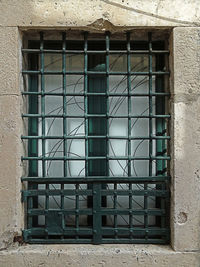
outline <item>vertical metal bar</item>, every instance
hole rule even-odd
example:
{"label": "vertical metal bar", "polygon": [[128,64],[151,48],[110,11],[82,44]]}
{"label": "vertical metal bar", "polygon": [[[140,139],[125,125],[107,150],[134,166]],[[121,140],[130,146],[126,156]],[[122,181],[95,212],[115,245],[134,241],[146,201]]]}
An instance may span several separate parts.
{"label": "vertical metal bar", "polygon": [[[149,64],[148,68],[149,74],[149,159],[149,176],[152,176],[152,158],[151,160],[152,154],[152,110],[153,112],[152,103],[152,33],[148,33],[148,37],[149,53]],[[148,197],[146,196],[144,196],[144,208],[146,212],[148,208]],[[148,214],[145,214],[144,217],[144,222],[145,228],[147,231],[148,225]],[[146,190],[148,189],[148,185],[146,182],[144,185],[144,190]],[[145,239],[148,239],[148,237],[145,233]]]}
{"label": "vertical metal bar", "polygon": [[[75,221],[76,235],[76,239],[79,239],[78,230],[79,232],[79,194],[76,192],[75,201],[76,201],[75,204],[76,213],[75,216]],[[79,190],[79,184],[76,184],[76,191],[78,190]]]}
{"label": "vertical metal bar", "polygon": [[[89,139],[89,156],[104,156],[106,159],[89,159],[89,166],[88,175],[101,176],[106,176],[108,172],[107,171],[107,139]],[[106,184],[94,183],[93,185],[93,189],[97,194],[93,196],[93,200],[89,203],[93,208],[93,223],[94,235],[93,242],[96,243],[96,242],[100,243],[102,238],[101,233],[102,223],[105,223],[105,216],[101,217],[100,208],[106,206],[106,197],[101,197],[101,190],[106,188]],[[88,114],[103,114],[107,115],[107,96],[94,96],[90,95],[88,98]],[[93,75],[88,77],[88,91],[91,93],[106,93],[107,81],[107,77],[104,75],[101,76]],[[89,118],[89,124],[88,135],[98,135],[103,136],[107,135],[107,118]],[[95,53],[89,56],[89,69],[94,71],[98,73],[100,70],[106,71],[106,55],[99,55]],[[107,52],[109,52],[109,36],[106,32],[106,44]],[[108,54],[107,56],[107,62],[108,60]],[[99,197],[101,201],[99,203]],[[108,71],[108,65],[107,68]]]}
{"label": "vertical metal bar", "polygon": [[[44,118],[45,112],[45,93],[44,95],[45,90],[44,85],[44,55],[43,51],[44,47],[43,32],[40,32],[40,63],[41,67],[40,71],[41,75],[41,105],[42,123],[42,136],[45,136],[45,116]],[[44,158],[45,156],[45,139],[42,139],[42,176],[45,177],[46,175],[46,163]]]}
{"label": "vertical metal bar", "polygon": [[[106,130],[106,145],[105,143],[106,149],[106,166],[105,175],[109,176],[109,158],[108,160],[109,153],[109,149],[110,141],[108,137],[109,135],[109,96],[109,68],[110,62],[109,64],[110,39],[110,32],[106,32],[106,116],[106,126],[105,124]],[[103,197],[102,198],[102,206],[105,207],[107,206],[107,200],[105,196]],[[105,225],[106,225],[107,218],[106,216],[102,216],[102,224]],[[105,183],[103,186],[102,184],[102,189],[106,189],[107,187],[107,185]]]}
{"label": "vertical metal bar", "polygon": [[[107,136],[108,136],[109,136],[109,59],[110,41],[110,33],[108,32],[106,32],[106,111],[107,115],[106,120]],[[109,145],[110,139],[109,141],[108,137],[107,137],[106,146],[106,156],[108,159],[109,151]],[[107,175],[109,175],[109,161],[107,158]]]}
{"label": "vertical metal bar", "polygon": [[[156,99],[156,113],[157,115],[161,115],[165,114],[165,99],[161,96],[157,96]],[[156,140],[156,155],[159,156],[164,156],[166,152],[166,141],[164,140]],[[164,135],[165,133],[165,120],[158,118],[156,120],[156,135]],[[166,166],[166,161],[164,160],[157,160],[156,163],[156,175],[164,175]],[[156,92],[164,92],[165,90],[165,86],[164,77],[161,77],[157,76],[156,79]],[[165,59],[163,55],[156,55],[156,71],[162,71],[162,70],[165,65]],[[167,223],[166,222],[167,216],[161,216],[156,219],[156,223],[162,228],[166,227]],[[166,200],[162,198],[156,198],[156,207],[163,209],[166,209],[165,205],[166,205],[167,200]],[[166,190],[166,186],[163,182],[161,185],[157,185],[155,189],[162,190]],[[167,239],[164,235],[163,238]]]}
{"label": "vertical metal bar", "polygon": [[102,216],[100,212],[101,202],[102,202],[101,189],[101,183],[94,183],[93,186],[93,243],[96,244],[101,244],[102,240]]}
{"label": "vertical metal bar", "polygon": [[[85,175],[87,178],[89,174],[88,170],[89,168],[88,155],[89,148],[88,150],[89,145],[88,138],[88,116],[87,118],[88,110],[88,99],[87,95],[88,89],[88,52],[87,54],[88,46],[88,32],[84,32],[84,94],[84,113],[85,119],[84,117],[85,135]],[[89,208],[93,208],[91,206],[91,201],[92,197],[90,195],[87,199],[87,205]],[[88,225],[90,225],[92,224],[92,220],[91,216],[87,216],[87,221]],[[89,184],[87,185],[88,189],[91,189],[91,185]]]}
{"label": "vertical metal bar", "polygon": [[[130,178],[131,174],[131,142],[130,138],[131,134],[131,117],[130,119],[131,111],[131,95],[130,97],[131,89],[131,78],[130,74],[131,70],[130,53],[130,32],[127,32],[127,80],[128,98],[128,141],[127,139],[128,145],[128,175]],[[132,200],[133,196],[130,192],[129,196],[129,208],[130,212],[129,217],[129,227],[131,230],[133,223],[132,208]],[[132,193],[132,185],[133,184],[129,183],[129,189]],[[130,239],[132,236],[132,232],[130,232]]]}
{"label": "vertical metal bar", "polygon": [[[37,136],[38,134],[38,118],[29,118],[28,121],[28,135],[31,136]],[[38,140],[36,139],[29,139],[28,142],[28,156],[38,156]],[[29,110],[28,112],[32,114],[37,114],[38,112],[38,96],[36,95],[32,95],[30,96],[29,97]],[[30,75],[28,81],[29,92],[38,92],[38,75]],[[38,69],[38,55],[30,54],[28,56],[28,63],[29,69],[33,70],[34,69]],[[32,177],[37,177],[38,175],[38,161],[36,160],[34,161],[29,161],[29,176]],[[38,205],[38,197],[28,197],[28,199],[27,208],[30,209],[34,207],[36,208]],[[28,215],[27,226],[29,229],[38,223],[38,219]],[[37,189],[38,185],[36,184],[28,183],[28,189]]]}
{"label": "vertical metal bar", "polygon": [[[65,138],[67,134],[67,121],[66,114],[67,106],[66,108],[67,103],[66,90],[66,73],[65,75],[66,69],[66,52],[65,54],[66,48],[66,34],[65,31],[62,35],[62,47],[63,51],[62,56],[62,64],[63,78],[62,82],[63,81],[63,115],[64,115],[63,120],[63,131],[64,141],[63,139],[64,145],[64,157],[68,156],[67,155],[67,139]],[[65,158],[64,163],[64,177],[67,177],[67,161]]]}
{"label": "vertical metal bar", "polygon": [[[113,196],[114,202],[113,200],[114,204],[113,202],[114,208],[115,211],[117,208],[117,183],[114,183],[114,198]],[[115,233],[114,231],[115,235],[115,239],[119,238],[118,237],[117,226],[117,216],[118,215],[114,214],[114,227]]]}
{"label": "vertical metal bar", "polygon": [[85,121],[85,138],[86,136],[85,143],[85,159],[86,157],[85,164],[85,176],[88,177],[88,118],[87,118],[88,102],[87,95],[86,95],[88,91],[88,73],[87,75],[88,67],[88,53],[87,55],[88,43],[87,39],[88,37],[88,33],[86,32],[84,32],[84,94],[85,92],[84,99],[84,103]]}
{"label": "vertical metal bar", "polygon": [[[62,65],[63,77],[62,81],[63,93],[63,116],[64,114],[63,121],[63,134],[64,138],[63,143],[63,151],[65,159],[64,158],[63,171],[64,177],[67,177],[67,159],[66,161],[67,153],[67,139],[65,138],[67,134],[67,126],[66,109],[67,111],[66,105],[67,101],[66,92],[66,73],[65,75],[66,69],[66,52],[65,54],[66,48],[66,34],[64,31],[62,34],[62,51],[63,49],[62,58]],[[63,211],[64,207],[64,194],[62,194],[61,197],[61,208]],[[65,217],[63,213],[62,214],[62,226],[64,229],[65,225]],[[64,190],[64,183],[61,183],[61,190]],[[61,236],[61,238],[64,238],[64,236]]]}
{"label": "vertical metal bar", "polygon": [[[40,61],[41,85],[41,106],[42,124],[42,136],[45,136],[45,116],[44,118],[45,112],[45,96],[44,91],[45,93],[44,82],[44,55],[43,51],[44,47],[43,32],[40,32]],[[44,139],[42,139],[42,176],[45,177],[46,175],[46,168],[45,164],[46,164],[44,157],[45,157],[45,146],[46,140]],[[50,195],[46,194],[45,207],[46,211],[47,210],[49,209],[49,196]],[[47,191],[49,188],[49,184],[46,184],[45,187]],[[47,222],[45,218],[46,229],[47,227]],[[46,238],[48,238],[48,235],[46,235]]]}
{"label": "vertical metal bar", "polygon": [[130,34],[128,31],[127,36],[127,80],[128,98],[128,176],[131,176],[131,158],[130,160],[131,154],[131,142],[130,138],[131,134],[131,117],[130,119],[131,111],[131,98],[130,94],[131,92],[131,78],[130,73],[131,73],[130,56]]}

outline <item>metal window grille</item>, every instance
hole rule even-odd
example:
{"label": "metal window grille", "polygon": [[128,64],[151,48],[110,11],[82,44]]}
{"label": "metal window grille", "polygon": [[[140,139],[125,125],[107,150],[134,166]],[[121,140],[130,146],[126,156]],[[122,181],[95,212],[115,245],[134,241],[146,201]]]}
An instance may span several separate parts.
{"label": "metal window grille", "polygon": [[28,40],[28,46],[22,49],[25,62],[23,73],[25,88],[22,93],[29,110],[22,115],[26,125],[28,125],[28,134],[23,135],[22,139],[28,148],[27,154],[22,157],[22,162],[27,163],[28,175],[21,177],[25,188],[22,192],[22,198],[26,205],[27,226],[23,233],[25,242],[32,243],[149,243],[164,244],[169,242],[169,162],[170,158],[168,154],[169,138],[168,124],[170,116],[167,112],[167,99],[169,95],[167,88],[167,82],[169,73],[167,65],[169,52],[166,48],[166,41],[152,40],[152,33],[146,33],[147,38],[143,41],[133,40],[131,32],[127,32],[122,40],[112,38],[112,34],[106,32],[98,40],[86,32],[81,33],[83,40],[68,39],[68,33],[63,32],[61,40],[46,40],[42,31],[39,40]]}

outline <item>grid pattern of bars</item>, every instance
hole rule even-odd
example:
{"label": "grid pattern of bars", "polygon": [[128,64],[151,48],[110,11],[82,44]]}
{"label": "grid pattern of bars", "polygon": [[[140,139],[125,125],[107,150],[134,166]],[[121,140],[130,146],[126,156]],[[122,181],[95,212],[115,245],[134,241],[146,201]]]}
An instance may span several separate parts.
{"label": "grid pattern of bars", "polygon": [[[29,61],[22,73],[28,81],[27,90],[21,92],[28,103],[28,112],[22,115],[24,119],[28,121],[28,135],[21,136],[24,142],[28,141],[28,154],[21,159],[28,162],[28,175],[22,177],[22,183],[27,182],[26,190],[22,190],[23,199],[27,204],[27,227],[23,232],[25,241],[31,243],[159,243],[163,244],[169,242],[169,225],[168,221],[169,201],[169,185],[168,162],[170,158],[168,154],[168,144],[170,137],[168,133],[168,122],[170,115],[165,113],[166,99],[170,94],[165,90],[166,84],[166,79],[170,72],[166,70],[166,62],[169,51],[165,49],[163,42],[152,42],[152,34],[148,33],[148,41],[136,42],[130,39],[131,34],[127,32],[125,41],[117,42],[111,40],[111,35],[107,32],[100,43],[89,40],[88,32],[84,32],[84,41],[75,43],[67,40],[66,33],[62,33],[62,41],[53,42],[44,40],[42,31],[39,40],[30,42],[28,48],[22,48],[24,58]],[[84,76],[83,91],[78,92],[68,90],[68,80],[72,76]],[[62,105],[59,113],[47,112],[47,97],[62,97]],[[68,112],[68,102],[70,98],[79,97],[83,99],[82,114]],[[62,64],[60,70],[46,68],[45,57],[52,54],[59,56]],[[69,55],[81,55],[83,59],[83,70],[69,69],[68,62]],[[111,91],[111,77],[122,77],[126,84],[126,91]],[[68,121],[82,120],[84,135],[70,134]],[[84,140],[84,152],[80,155],[69,153],[70,142],[75,140]],[[46,77],[60,77],[62,81],[61,90],[47,90]],[[111,102],[116,98],[125,100],[126,113],[111,112]],[[122,135],[112,133],[111,122],[117,119],[126,127],[126,133]],[[53,140],[62,145],[62,154],[47,153],[47,143]],[[62,126],[54,126],[62,129],[60,134],[49,134],[46,121],[50,119],[50,126],[58,119],[62,121]],[[133,91],[133,85],[137,77],[144,77],[147,87],[147,91],[141,90]],[[121,155],[114,153],[112,145],[113,140],[119,144],[123,140],[126,153]],[[61,175],[50,175],[49,167],[56,162],[62,162],[62,171],[56,172]],[[138,54],[147,64],[139,70],[131,67]],[[112,57],[123,57],[123,63],[127,66],[122,70],[120,66],[112,68],[110,61],[116,61]],[[135,106],[144,98],[148,107],[141,113],[134,113]],[[146,120],[140,135],[133,135],[137,120]],[[74,175],[70,172],[70,164],[75,164],[75,168],[84,161],[84,168]],[[124,162],[123,172],[116,172],[111,169],[113,161],[121,166]],[[145,141],[145,155],[136,155],[136,149]],[[138,167],[144,175],[138,174],[135,170],[136,162],[142,162]],[[142,132],[148,132],[145,137]],[[133,142],[138,142],[134,148]]]}

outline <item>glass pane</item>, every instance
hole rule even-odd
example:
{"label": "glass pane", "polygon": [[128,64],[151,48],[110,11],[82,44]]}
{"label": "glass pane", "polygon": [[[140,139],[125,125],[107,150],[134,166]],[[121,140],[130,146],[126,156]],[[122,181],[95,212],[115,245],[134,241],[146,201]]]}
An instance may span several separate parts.
{"label": "glass pane", "polygon": [[68,93],[83,93],[84,91],[84,76],[80,75],[66,75],[66,88],[67,86],[66,91]]}
{"label": "glass pane", "polygon": [[109,69],[110,67],[110,72],[126,72],[127,70],[127,55],[125,54],[111,54],[109,57],[110,62]]}
{"label": "glass pane", "polygon": [[75,115],[76,116],[80,115],[84,115],[84,97],[78,96],[71,96],[67,98],[67,106],[66,111],[67,115],[71,116]]}
{"label": "glass pane", "polygon": [[62,71],[62,55],[60,54],[44,54],[44,70],[47,71]]}
{"label": "glass pane", "polygon": [[110,97],[109,100],[109,115],[121,115],[125,116],[128,115],[128,97],[124,96],[119,96],[121,97]]}
{"label": "glass pane", "polygon": [[83,71],[84,69],[84,55],[82,54],[79,55],[75,54],[67,54],[66,57],[66,70],[69,71]]}
{"label": "glass pane", "polygon": [[133,75],[135,76],[131,76],[131,93],[133,94],[137,93],[138,94],[145,94],[149,93],[149,77],[147,76],[137,76]]}
{"label": "glass pane", "polygon": [[109,140],[109,155],[112,156],[128,156],[128,150],[127,152],[128,145],[128,141],[126,140],[120,140],[116,139],[118,140],[112,139],[114,140]]}
{"label": "glass pane", "polygon": [[131,120],[131,136],[144,136],[149,137],[149,122],[148,118],[135,118]]}
{"label": "glass pane", "polygon": [[131,114],[133,115],[137,115],[142,116],[149,115],[149,98],[147,97],[140,97],[136,96],[138,97],[131,97]]}
{"label": "glass pane", "polygon": [[125,75],[110,75],[109,78],[109,93],[126,94],[127,94],[127,76]]}
{"label": "glass pane", "polygon": [[63,88],[62,81],[63,80],[62,75],[45,75],[44,78],[44,91],[50,93],[59,93],[63,92]]}
{"label": "glass pane", "polygon": [[63,97],[59,96],[45,96],[45,115],[53,115],[62,114],[63,112]]}
{"label": "glass pane", "polygon": [[114,136],[127,136],[128,132],[128,126],[127,128],[128,123],[128,119],[120,118],[111,118],[113,119],[109,119],[109,135]]}
{"label": "glass pane", "polygon": [[67,127],[66,129],[67,135],[74,136],[81,136],[85,135],[85,123],[84,119],[80,118],[68,118],[67,121]]}

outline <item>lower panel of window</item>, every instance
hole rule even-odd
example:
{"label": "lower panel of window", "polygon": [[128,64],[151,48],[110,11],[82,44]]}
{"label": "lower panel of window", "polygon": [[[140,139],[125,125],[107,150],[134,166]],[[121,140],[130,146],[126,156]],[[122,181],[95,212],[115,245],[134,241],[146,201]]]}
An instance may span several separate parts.
{"label": "lower panel of window", "polygon": [[58,182],[54,184],[28,182],[28,189],[23,191],[23,198],[27,206],[27,229],[23,231],[24,238],[25,242],[32,243],[91,243],[95,244],[106,243],[140,243],[165,244],[169,242],[169,216],[168,212],[169,202],[169,192],[167,186],[167,177],[160,177],[160,182],[144,182],[140,183],[126,182],[112,182],[106,183],[102,182],[78,183],[64,183]]}

